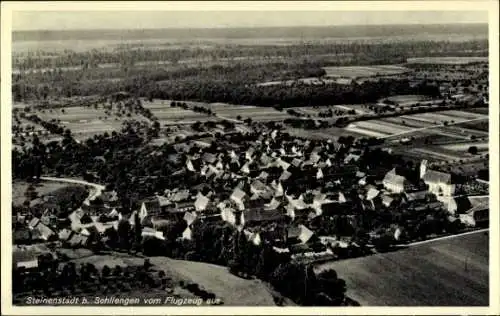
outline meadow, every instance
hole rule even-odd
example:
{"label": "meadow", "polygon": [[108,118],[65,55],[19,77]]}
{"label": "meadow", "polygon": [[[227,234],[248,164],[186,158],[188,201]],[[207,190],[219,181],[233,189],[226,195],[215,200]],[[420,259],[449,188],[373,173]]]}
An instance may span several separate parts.
{"label": "meadow", "polygon": [[[224,305],[267,306],[271,306],[275,305],[273,297],[267,287],[260,280],[248,280],[240,278],[230,273],[226,267],[205,263],[171,259],[166,257],[151,257],[150,260],[153,265],[153,269],[163,270],[167,277],[171,278],[171,284],[178,284],[173,287],[173,295],[188,294],[178,285],[182,282],[187,283],[196,283],[201,287],[214,294],[223,301]],[[77,264],[88,263],[94,264],[96,268],[101,269],[105,266],[112,267],[118,265],[123,267],[128,266],[137,266],[142,265],[144,259],[123,254],[115,253],[111,255],[95,255],[88,257],[78,258],[71,260]],[[148,295],[143,293],[136,293],[141,296]]]}
{"label": "meadow", "polygon": [[328,67],[323,68],[326,72],[326,77],[344,77],[348,78],[369,77],[375,76],[394,75],[406,73],[411,71],[410,69],[403,67],[395,65],[380,65],[376,66],[350,66]]}
{"label": "meadow", "polygon": [[383,253],[361,258],[333,262],[320,265],[315,269],[320,270],[332,268],[336,270],[339,277],[345,279],[348,285],[347,295],[357,301],[364,306],[489,306],[489,292],[488,237],[483,231],[472,234],[466,235],[444,240],[433,241],[428,243],[389,253]]}
{"label": "meadow", "polygon": [[483,62],[488,62],[488,57],[417,57],[415,58],[408,58],[406,63],[413,64],[435,64],[456,65],[464,65],[472,63]]}
{"label": "meadow", "polygon": [[77,107],[69,107],[62,109],[41,110],[35,113],[42,119],[46,121],[59,120],[59,124],[66,129],[69,129],[74,137],[79,140],[85,139],[93,136],[107,132],[117,131],[121,129],[124,122],[133,118],[134,120],[143,121],[148,121],[148,119],[138,114],[133,113],[129,116],[120,114],[118,117],[117,112],[112,111],[107,114],[102,107],[97,108],[91,107],[75,106]]}
{"label": "meadow", "polygon": [[[25,200],[26,200],[25,193],[30,184],[25,181],[15,180],[12,184],[12,205],[22,205]],[[57,182],[51,181],[43,181],[34,185],[35,189],[38,194],[38,197],[43,197],[49,195],[53,192],[65,187],[70,186],[66,183]],[[75,186],[73,183],[71,186]]]}

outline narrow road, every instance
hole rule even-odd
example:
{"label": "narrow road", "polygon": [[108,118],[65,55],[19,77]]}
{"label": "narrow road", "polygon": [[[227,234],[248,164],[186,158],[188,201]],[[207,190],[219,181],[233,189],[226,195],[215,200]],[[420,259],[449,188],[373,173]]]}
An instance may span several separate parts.
{"label": "narrow road", "polygon": [[236,119],[230,118],[217,114],[216,113],[216,117],[222,119],[222,120],[226,120],[234,123],[243,123],[245,122]]}
{"label": "narrow road", "polygon": [[405,131],[398,133],[385,136],[377,137],[380,139],[384,139],[409,134],[416,132],[437,128],[451,126],[463,123],[478,121],[484,120],[488,120],[488,117],[484,118],[479,118],[467,120],[459,121],[460,122],[449,123],[446,125],[443,124],[426,127],[413,129],[406,131]]}
{"label": "narrow road", "polygon": [[89,195],[86,200],[91,200],[95,197],[100,195],[103,190],[106,189],[104,185],[97,184],[82,180],[66,178],[46,177],[40,177],[40,179],[46,181],[61,182],[74,184],[78,184],[92,187],[93,190],[90,190]]}

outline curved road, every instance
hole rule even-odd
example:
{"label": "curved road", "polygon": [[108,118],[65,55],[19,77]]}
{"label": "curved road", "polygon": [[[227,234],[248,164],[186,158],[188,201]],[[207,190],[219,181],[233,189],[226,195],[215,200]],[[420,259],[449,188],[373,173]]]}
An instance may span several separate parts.
{"label": "curved road", "polygon": [[86,186],[89,186],[93,188],[89,193],[87,200],[91,200],[95,197],[100,195],[101,193],[105,188],[105,186],[103,185],[98,184],[89,182],[84,180],[72,179],[68,178],[46,177],[40,177],[40,179],[46,181],[61,182],[73,184],[78,184]]}

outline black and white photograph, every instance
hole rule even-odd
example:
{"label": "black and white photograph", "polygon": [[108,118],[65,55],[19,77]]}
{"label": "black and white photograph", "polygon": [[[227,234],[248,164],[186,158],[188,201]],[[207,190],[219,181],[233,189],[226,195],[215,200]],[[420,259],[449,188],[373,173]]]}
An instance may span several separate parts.
{"label": "black and white photograph", "polygon": [[[92,307],[95,314],[152,308],[154,313],[173,313],[181,307],[195,314],[205,309],[220,314],[228,307],[262,307],[275,314],[302,307],[340,307],[346,314],[372,307],[407,307],[410,314],[422,307],[454,308],[455,313],[469,309],[498,314],[498,285],[498,78],[493,85],[490,78],[498,73],[498,28],[491,38],[492,11],[499,3],[494,1],[465,2],[471,11],[452,4],[395,10],[400,1],[369,3],[303,3],[300,10],[285,2],[252,2],[239,9],[237,2],[199,5],[140,2],[66,5],[50,2],[8,8],[8,49],[2,44],[2,315],[5,305],[42,316],[45,307],[70,308],[73,315]],[[7,20],[2,13],[2,38]]]}

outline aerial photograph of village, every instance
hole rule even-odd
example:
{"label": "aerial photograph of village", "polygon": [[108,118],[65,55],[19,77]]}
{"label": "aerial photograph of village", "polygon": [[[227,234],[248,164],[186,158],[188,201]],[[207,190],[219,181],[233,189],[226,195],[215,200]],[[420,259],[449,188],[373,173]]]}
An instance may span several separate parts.
{"label": "aerial photograph of village", "polygon": [[301,12],[301,19],[289,12],[270,12],[258,15],[247,12],[117,12],[25,11],[12,14],[12,183],[12,304],[18,306],[100,305],[109,306],[490,306],[489,251],[489,72],[488,13],[468,11],[461,20],[452,12],[423,11],[408,15],[404,12]]}

